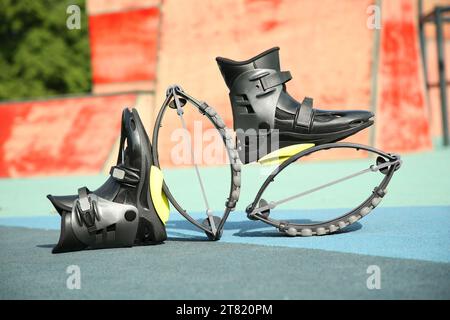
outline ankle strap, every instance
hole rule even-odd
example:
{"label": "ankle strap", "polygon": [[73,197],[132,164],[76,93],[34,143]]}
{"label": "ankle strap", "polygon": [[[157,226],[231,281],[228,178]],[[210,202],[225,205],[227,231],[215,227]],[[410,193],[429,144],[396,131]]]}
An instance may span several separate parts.
{"label": "ankle strap", "polygon": [[122,165],[117,165],[110,168],[110,175],[117,181],[124,184],[131,185],[136,185],[140,182],[139,170],[132,168],[126,167]]}
{"label": "ankle strap", "polygon": [[86,225],[87,230],[89,234],[95,234],[96,230],[95,222],[97,213],[96,203],[89,198],[89,191],[86,187],[78,188],[78,200],[76,201],[75,208],[78,219],[81,225]]}
{"label": "ankle strap", "polygon": [[292,78],[291,73],[288,71],[282,71],[271,74],[270,74],[261,78],[261,82],[264,90],[267,90],[279,85],[283,84],[291,80]]}

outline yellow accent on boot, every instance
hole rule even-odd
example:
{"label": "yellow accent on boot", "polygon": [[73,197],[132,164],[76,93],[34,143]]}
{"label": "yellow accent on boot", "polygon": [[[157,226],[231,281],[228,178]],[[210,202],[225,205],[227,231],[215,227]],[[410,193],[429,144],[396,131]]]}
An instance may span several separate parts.
{"label": "yellow accent on boot", "polygon": [[149,185],[151,198],[157,214],[165,225],[169,218],[170,209],[168,200],[162,188],[163,184],[163,175],[160,169],[155,166],[151,166],[150,175],[150,181]]}
{"label": "yellow accent on boot", "polygon": [[308,149],[316,145],[308,142],[307,144],[300,144],[288,146],[277,150],[271,153],[266,155],[257,161],[262,165],[270,165],[281,164],[292,156],[300,152]]}

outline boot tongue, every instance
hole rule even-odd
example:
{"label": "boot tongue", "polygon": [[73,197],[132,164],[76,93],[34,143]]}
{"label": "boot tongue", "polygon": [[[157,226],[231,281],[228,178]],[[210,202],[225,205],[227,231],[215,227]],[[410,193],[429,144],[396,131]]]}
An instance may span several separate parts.
{"label": "boot tongue", "polygon": [[241,73],[251,70],[260,69],[272,69],[280,72],[279,51],[279,47],[274,47],[261,53],[256,56],[245,61],[234,61],[226,58],[218,57],[216,59],[220,70],[225,81],[230,91],[234,81]]}
{"label": "boot tongue", "polygon": [[227,87],[231,90],[232,87],[235,79],[241,74],[249,70],[253,70],[255,69],[252,62],[250,62],[246,64],[232,64],[230,63],[226,60],[220,60],[223,59],[218,57],[216,60]]}
{"label": "boot tongue", "polygon": [[280,48],[277,47],[270,49],[255,57],[254,64],[256,68],[263,69],[272,69],[277,71],[281,71],[280,67],[279,54],[279,49]]}

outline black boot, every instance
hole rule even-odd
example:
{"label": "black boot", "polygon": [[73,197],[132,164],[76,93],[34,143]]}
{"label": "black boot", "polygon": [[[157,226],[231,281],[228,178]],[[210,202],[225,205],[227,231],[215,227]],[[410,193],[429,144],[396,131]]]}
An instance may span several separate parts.
{"label": "black boot", "polygon": [[96,190],[91,192],[86,188],[80,188],[77,195],[63,196],[47,196],[61,216],[61,232],[59,242],[52,251],[55,253],[79,250],[86,248],[119,247],[137,244],[145,244],[160,243],[167,239],[165,225],[168,215],[168,203],[162,191],[162,175],[158,168],[152,165],[151,145],[137,111],[125,109],[122,114],[122,122],[121,137],[117,165],[111,168],[110,176],[104,184]]}
{"label": "black boot", "polygon": [[246,61],[234,61],[229,59],[218,57],[216,59],[224,79],[229,89],[234,121],[234,128],[237,134],[237,148],[242,162],[247,163],[255,161],[276,149],[296,144],[306,143],[321,144],[333,142],[346,138],[373,124],[373,113],[366,111],[331,111],[313,109],[313,102],[312,98],[306,98],[300,103],[290,96],[286,90],[285,83],[292,79],[290,72],[286,71],[281,72],[279,58],[279,47],[274,47]]}

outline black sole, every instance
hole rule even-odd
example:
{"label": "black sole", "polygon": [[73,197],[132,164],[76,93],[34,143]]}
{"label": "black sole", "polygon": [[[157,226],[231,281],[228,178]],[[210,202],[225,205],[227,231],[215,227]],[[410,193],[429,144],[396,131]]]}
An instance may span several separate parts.
{"label": "black sole", "polygon": [[[331,133],[319,134],[301,134],[297,133],[280,131],[278,134],[270,133],[266,135],[244,135],[238,136],[238,154],[240,159],[243,164],[247,164],[255,162],[266,155],[277,150],[277,149],[297,144],[310,143],[317,145],[336,142],[342,140],[355,134],[360,131],[370,127],[374,122],[373,120],[369,120],[357,126],[340,131]],[[250,145],[240,143],[239,141],[258,141],[257,146],[248,146]],[[267,147],[265,151],[257,147],[265,144]],[[274,145],[270,145],[270,141],[278,141],[278,144]]]}
{"label": "black sole", "polygon": [[[136,122],[136,131],[138,129],[139,137],[143,137],[143,141],[141,141],[141,157],[146,161],[142,161],[141,172],[148,172],[148,176],[142,176],[138,188],[138,195],[136,204],[140,217],[148,221],[150,225],[143,224],[143,228],[150,228],[146,231],[144,233],[149,232],[151,235],[147,241],[144,236],[143,240],[137,242],[136,244],[156,244],[161,243],[167,239],[167,235],[164,224],[160,219],[153,204],[149,191],[149,186],[150,182],[149,179],[152,162],[151,145],[141,120],[137,112],[133,108],[132,112],[134,121]],[[146,203],[142,203],[143,195]]]}

